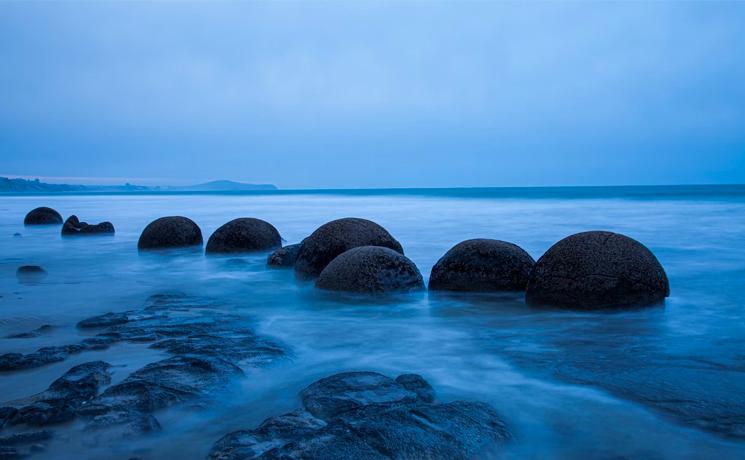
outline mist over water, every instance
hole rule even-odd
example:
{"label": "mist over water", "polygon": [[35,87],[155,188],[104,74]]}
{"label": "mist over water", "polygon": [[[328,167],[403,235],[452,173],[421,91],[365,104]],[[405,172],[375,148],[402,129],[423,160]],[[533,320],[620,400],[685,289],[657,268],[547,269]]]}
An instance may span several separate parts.
{"label": "mist over water", "polygon": [[[33,351],[42,346],[75,342],[89,334],[74,327],[78,320],[97,314],[139,309],[151,294],[181,292],[215,304],[215,308],[240,314],[246,324],[281,342],[291,351],[290,357],[266,368],[252,369],[205,409],[184,405],[156,413],[164,429],[156,435],[116,442],[81,434],[72,423],[37,458],[204,458],[214,441],[232,430],[255,428],[267,416],[282,414],[299,406],[297,392],[315,380],[345,370],[375,370],[391,376],[411,372],[422,374],[434,387],[440,400],[470,399],[488,402],[498,410],[515,436],[500,458],[743,458],[745,454],[745,277],[745,193],[716,193],[716,189],[682,194],[664,193],[628,197],[600,192],[579,196],[466,194],[456,191],[409,193],[278,193],[274,194],[11,196],[0,198],[0,336],[32,330],[46,323],[55,327],[48,333],[29,339],[0,339],[0,353]],[[519,295],[449,295],[424,292],[380,299],[320,293],[311,284],[296,281],[292,270],[268,270],[265,253],[245,256],[206,256],[198,249],[139,254],[135,245],[142,229],[155,218],[183,214],[198,223],[206,240],[217,227],[236,217],[258,217],[275,225],[287,243],[296,243],[328,220],[351,216],[375,220],[396,237],[427,280],[431,267],[452,245],[469,238],[495,238],[519,244],[536,259],[556,241],[574,232],[601,229],[623,233],[644,243],[655,253],[670,277],[671,295],[663,306],[620,312],[590,313],[528,308]],[[118,344],[105,351],[81,353],[57,364],[0,376],[0,398],[4,403],[41,391],[76,363],[102,359],[114,365],[114,383],[164,354],[145,345]],[[60,238],[60,226],[46,228],[22,227],[24,214],[36,206],[52,206],[65,217],[74,214],[87,222],[111,221],[117,229],[114,237]],[[49,275],[35,284],[21,284],[14,274],[19,265],[42,265]]]}

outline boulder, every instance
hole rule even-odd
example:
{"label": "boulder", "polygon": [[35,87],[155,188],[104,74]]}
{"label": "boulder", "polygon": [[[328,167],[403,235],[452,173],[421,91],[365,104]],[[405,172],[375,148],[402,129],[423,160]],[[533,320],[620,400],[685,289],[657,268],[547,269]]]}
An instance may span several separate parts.
{"label": "boulder", "polygon": [[115,231],[113,224],[107,221],[92,225],[85,222],[80,222],[77,216],[71,215],[65,222],[60,233],[64,236],[90,235],[103,234],[109,234],[113,235]]}
{"label": "boulder", "polygon": [[288,268],[294,266],[301,246],[301,244],[294,244],[281,247],[270,254],[267,260],[267,266],[275,268]]}
{"label": "boulder", "polygon": [[669,294],[669,283],[665,271],[653,253],[639,242],[623,235],[605,231],[590,231],[569,236],[552,246],[536,263],[527,286],[526,301],[530,304],[582,309],[601,309],[649,305],[662,302]]}
{"label": "boulder", "polygon": [[25,265],[18,267],[16,272],[16,276],[19,282],[23,284],[35,284],[40,281],[47,276],[47,272],[42,267],[35,265]]}
{"label": "boulder", "polygon": [[234,253],[241,252],[262,251],[276,248],[281,246],[281,238],[279,233],[276,228],[266,221],[254,218],[237,218],[223,225],[214,232],[210,237],[207,243],[206,250],[207,253]]}
{"label": "boulder", "polygon": [[24,225],[55,225],[62,224],[63,220],[61,215],[54,209],[47,207],[38,207],[29,212],[25,217],[24,221]]}
{"label": "boulder", "polygon": [[471,239],[459,243],[449,250],[432,268],[429,284],[431,290],[486,292],[491,291],[524,291],[535,262],[529,254],[517,245],[502,241],[490,239]]}
{"label": "boulder", "polygon": [[380,246],[389,248],[401,254],[405,253],[400,243],[396,240],[382,227],[374,222],[359,218],[343,218],[326,223],[313,232],[309,237],[304,240],[298,254],[295,269],[297,276],[302,279],[311,279],[317,277],[332,260],[342,253],[353,248],[363,246]]}
{"label": "boulder", "polygon": [[427,398],[418,397],[418,393],[407,388],[401,381],[414,383],[417,388],[432,387],[418,375],[408,374],[395,379],[373,372],[346,372],[317,381],[301,392],[303,408],[283,415],[266,419],[257,429],[236,431],[225,436],[214,445],[208,457],[213,460],[230,460],[262,458],[345,459],[352,458],[371,459],[409,458],[424,459],[434,458],[461,459],[482,458],[496,455],[511,435],[497,413],[489,405],[479,402],[457,401],[444,404],[434,402],[433,392],[427,392]]}
{"label": "boulder", "polygon": [[203,242],[202,234],[200,229],[195,222],[185,217],[177,216],[161,217],[148,224],[140,236],[138,243],[138,248],[142,250],[172,248],[201,245]]}
{"label": "boulder", "polygon": [[316,283],[317,288],[328,290],[367,293],[405,292],[424,289],[422,276],[414,263],[403,255],[389,248],[377,246],[363,246],[351,249],[341,254],[328,264],[321,273]]}

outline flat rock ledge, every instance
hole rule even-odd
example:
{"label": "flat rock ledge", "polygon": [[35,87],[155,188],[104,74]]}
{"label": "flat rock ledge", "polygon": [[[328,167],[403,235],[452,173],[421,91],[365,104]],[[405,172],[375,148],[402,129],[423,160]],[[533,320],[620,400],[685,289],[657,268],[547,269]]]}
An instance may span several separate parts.
{"label": "flat rock ledge", "polygon": [[511,437],[506,426],[492,407],[480,402],[456,401],[447,403],[436,403],[432,387],[419,375],[405,374],[393,379],[374,372],[346,372],[327,377],[312,384],[301,392],[302,408],[280,416],[268,418],[257,429],[236,431],[225,436],[213,446],[208,458],[212,460],[269,459],[385,459],[396,458],[419,459],[469,459],[495,455]]}

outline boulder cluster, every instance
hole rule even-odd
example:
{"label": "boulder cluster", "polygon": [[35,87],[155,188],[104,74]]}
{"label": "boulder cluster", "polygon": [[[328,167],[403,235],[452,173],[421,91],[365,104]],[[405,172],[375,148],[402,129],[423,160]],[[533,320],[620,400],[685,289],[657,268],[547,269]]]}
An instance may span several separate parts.
{"label": "boulder cluster", "polygon": [[[471,239],[458,243],[445,253],[432,268],[428,285],[431,291],[460,292],[524,292],[527,304],[577,309],[603,309],[649,305],[662,302],[669,294],[669,283],[663,268],[652,252],[639,242],[623,235],[605,231],[590,231],[569,236],[552,246],[537,262],[524,250],[513,243],[491,239]],[[349,217],[331,221],[320,226],[300,243],[283,246],[280,234],[274,226],[260,219],[244,217],[235,219],[221,226],[207,239],[206,254],[225,254],[275,250],[268,256],[267,265],[273,268],[292,268],[298,280],[313,280],[317,289],[368,294],[418,291],[425,289],[424,281],[415,263],[405,256],[403,247],[385,228],[370,220]],[[137,242],[139,250],[153,250],[202,246],[203,239],[200,227],[188,217],[170,216],[157,219],[146,226]],[[89,225],[73,215],[68,218],[62,229],[62,235],[114,234],[114,228],[110,222]],[[23,222],[27,225],[46,225],[63,223],[59,212],[47,207],[41,207],[30,211]]]}

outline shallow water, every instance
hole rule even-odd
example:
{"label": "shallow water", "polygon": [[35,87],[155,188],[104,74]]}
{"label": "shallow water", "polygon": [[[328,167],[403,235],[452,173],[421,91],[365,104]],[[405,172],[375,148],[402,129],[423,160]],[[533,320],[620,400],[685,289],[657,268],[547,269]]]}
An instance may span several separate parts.
{"label": "shallow water", "polygon": [[[228,431],[254,427],[266,417],[298,407],[297,391],[318,378],[345,370],[376,370],[393,376],[406,372],[420,373],[433,385],[441,400],[474,399],[491,403],[501,414],[516,437],[502,454],[503,458],[739,458],[745,457],[745,196],[739,188],[621,193],[601,189],[579,193],[500,193],[354,192],[234,194],[4,196],[0,200],[0,336],[31,330],[45,323],[55,328],[32,339],[0,339],[0,353],[33,351],[41,346],[71,343],[86,335],[74,326],[82,318],[106,312],[139,309],[152,293],[179,292],[218,302],[223,309],[241,313],[248,324],[286,344],[292,356],[270,367],[252,370],[206,409],[180,406],[157,414],[164,429],[159,435],[114,444],[79,435],[74,424],[52,442],[48,451],[33,458],[165,458],[204,458],[212,444]],[[239,216],[259,217],[274,224],[288,243],[298,242],[325,221],[346,216],[366,217],[386,227],[399,241],[427,280],[432,265],[455,243],[473,237],[497,238],[521,245],[536,259],[558,239],[581,230],[605,229],[624,233],[645,243],[664,265],[671,282],[671,295],[663,306],[613,313],[586,313],[527,308],[517,296],[443,296],[423,292],[380,301],[319,293],[309,284],[296,282],[292,271],[267,270],[264,254],[236,257],[206,257],[199,251],[174,251],[163,254],[139,254],[135,245],[140,232],[148,222],[163,215],[186,215],[198,222],[206,239],[220,224]],[[77,355],[63,362],[27,371],[0,375],[0,398],[5,402],[38,393],[74,364],[101,358],[115,365],[115,380],[163,355],[144,346],[129,344]],[[41,204],[53,207],[66,217],[72,213],[89,222],[113,221],[117,236],[61,239],[58,228],[23,228],[24,213]],[[15,275],[17,266],[38,263],[49,275],[36,284],[20,284]]]}

